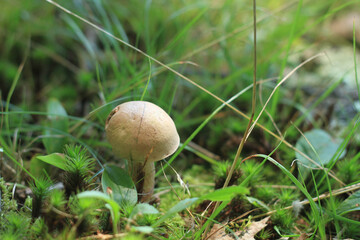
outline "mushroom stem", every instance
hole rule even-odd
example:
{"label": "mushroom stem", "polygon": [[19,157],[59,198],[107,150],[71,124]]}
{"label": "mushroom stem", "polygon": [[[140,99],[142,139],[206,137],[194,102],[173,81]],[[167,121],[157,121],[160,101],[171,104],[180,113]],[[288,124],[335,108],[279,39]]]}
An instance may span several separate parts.
{"label": "mushroom stem", "polygon": [[154,189],[155,179],[155,171],[154,162],[141,162],[138,161],[134,162],[130,162],[130,173],[132,177],[133,182],[135,183],[138,194],[138,201],[141,202],[148,202],[151,198]]}

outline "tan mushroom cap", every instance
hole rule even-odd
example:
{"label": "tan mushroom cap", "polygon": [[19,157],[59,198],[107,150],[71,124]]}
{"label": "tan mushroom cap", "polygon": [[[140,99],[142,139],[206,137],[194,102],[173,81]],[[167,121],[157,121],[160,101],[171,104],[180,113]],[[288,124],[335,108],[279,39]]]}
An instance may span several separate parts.
{"label": "tan mushroom cap", "polygon": [[145,161],[146,158],[149,161],[158,161],[167,157],[175,152],[179,145],[180,139],[173,121],[165,111],[156,105],[152,103],[144,101],[130,101],[119,105],[111,111],[107,119],[105,127],[107,139],[112,146],[114,153],[119,157],[135,161]]}

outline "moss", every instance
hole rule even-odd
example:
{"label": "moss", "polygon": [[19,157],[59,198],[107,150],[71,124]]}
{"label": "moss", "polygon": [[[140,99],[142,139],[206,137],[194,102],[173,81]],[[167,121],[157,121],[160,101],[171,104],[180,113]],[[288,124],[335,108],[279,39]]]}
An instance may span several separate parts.
{"label": "moss", "polygon": [[0,190],[1,195],[0,200],[1,201],[0,204],[1,209],[0,214],[0,229],[6,228],[5,227],[6,223],[5,219],[6,215],[10,213],[11,212],[16,211],[18,206],[17,205],[16,201],[13,199],[12,200],[12,195],[11,191],[7,185],[6,187],[6,184],[3,178],[0,178]]}

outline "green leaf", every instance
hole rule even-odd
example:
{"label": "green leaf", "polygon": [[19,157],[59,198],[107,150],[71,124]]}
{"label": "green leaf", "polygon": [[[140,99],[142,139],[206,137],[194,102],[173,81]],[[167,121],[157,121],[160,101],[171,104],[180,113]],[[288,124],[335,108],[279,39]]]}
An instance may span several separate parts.
{"label": "green leaf", "polygon": [[144,215],[145,214],[159,214],[159,211],[154,207],[153,206],[146,203],[140,203],[136,205],[132,211],[129,217],[130,219],[134,217],[135,215],[140,214]]}
{"label": "green leaf", "polygon": [[262,201],[256,198],[250,197],[246,197],[247,200],[256,207],[261,207],[265,209],[266,211],[270,211],[271,209]]}
{"label": "green leaf", "polygon": [[36,158],[51,165],[61,169],[64,170],[66,170],[66,160],[64,155],[59,153],[55,153],[51,154],[43,156],[37,156]]}
{"label": "green leaf", "polygon": [[116,184],[126,188],[134,188],[135,186],[132,180],[127,171],[126,171],[122,168],[112,165],[105,165],[104,169],[104,173],[106,173],[112,181]]}
{"label": "green leaf", "polygon": [[246,188],[242,186],[230,186],[230,187],[219,189],[215,191],[208,194],[204,195],[200,197],[201,200],[220,201],[228,201],[232,199],[235,195],[242,194],[242,195],[250,193],[248,192],[250,191]]}
{"label": "green leaf", "polygon": [[114,232],[116,228],[117,227],[115,227],[120,219],[120,206],[112,199],[106,194],[98,191],[86,191],[81,193],[80,193],[76,196],[80,199],[85,198],[89,198],[93,199],[93,198],[102,200],[106,202],[106,207],[110,210],[113,221],[114,227]]}
{"label": "green leaf", "polygon": [[359,211],[360,209],[360,190],[358,190],[341,203],[337,209],[337,213],[339,214],[343,214],[354,211]]}
{"label": "green leaf", "polygon": [[67,141],[67,140],[64,134],[67,134],[69,126],[68,116],[65,110],[61,104],[58,100],[53,98],[49,100],[47,104],[48,124],[48,128],[43,132],[44,138],[42,138],[43,143],[47,151],[47,153],[62,152],[63,148]]}
{"label": "green leaf", "polygon": [[[37,158],[38,155],[36,155],[31,158],[30,163],[29,170],[32,175],[37,178],[43,176],[44,172],[49,172],[50,165],[47,163]],[[1,150],[0,152],[1,154]]]}
{"label": "green leaf", "polygon": [[[320,129],[314,129],[307,132],[303,135],[307,138],[302,137],[298,140],[296,144],[296,148],[311,158],[314,162],[310,161],[298,152],[295,153],[297,158],[301,164],[299,164],[299,169],[302,173],[304,178],[307,176],[311,168],[319,168],[319,166],[325,166],[330,163],[331,159],[335,154],[340,146],[343,140],[338,138],[333,138],[326,132]],[[345,153],[344,151],[340,157],[344,157]]]}
{"label": "green leaf", "polygon": [[62,116],[67,117],[67,115],[66,111],[63,107],[61,103],[55,98],[50,98],[47,104],[47,108],[48,118],[51,120],[55,120],[59,119],[59,116]]}
{"label": "green leaf", "polygon": [[185,199],[179,202],[165,213],[156,223],[154,223],[152,227],[153,227],[157,226],[176,213],[177,213],[187,208],[200,199],[198,198],[191,198],[189,199]]}
{"label": "green leaf", "polygon": [[[115,166],[105,166],[104,171],[102,175],[102,188],[105,193],[109,187],[112,191],[112,194],[115,201],[121,206],[134,206],[137,202],[138,198],[137,197],[137,192],[131,179],[127,172],[120,168]],[[133,187],[125,187],[122,185],[129,186]]]}

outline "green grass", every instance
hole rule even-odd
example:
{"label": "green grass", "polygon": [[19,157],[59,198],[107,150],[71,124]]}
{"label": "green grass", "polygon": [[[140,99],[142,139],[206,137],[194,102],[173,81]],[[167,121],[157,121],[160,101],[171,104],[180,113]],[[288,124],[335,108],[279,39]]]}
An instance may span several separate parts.
{"label": "green grass", "polygon": [[[359,97],[358,70],[359,46],[356,38],[360,25],[355,21],[348,40],[335,35],[330,24],[348,13],[359,11],[360,1],[284,1],[256,1],[256,19],[253,19],[253,1],[133,1],[129,2],[103,1],[69,1],[56,3],[49,0],[23,3],[5,0],[3,4],[4,13],[0,17],[0,188],[1,209],[0,214],[0,239],[73,238],[97,235],[97,229],[103,234],[114,234],[125,239],[206,239],[214,223],[224,224],[223,232],[230,234],[269,215],[268,226],[262,229],[255,239],[306,235],[309,239],[360,238],[357,204],[356,196],[360,180],[359,165],[360,140],[358,136],[359,116],[357,106]],[[131,100],[150,101],[162,107],[174,120],[182,142],[177,151],[163,163],[156,163],[156,200],[150,204],[137,204],[130,179],[126,172],[112,166],[124,167],[127,160],[115,157],[105,135],[104,126],[108,114],[116,105]],[[323,164],[322,153],[334,150],[317,148],[316,139],[307,139],[307,152],[299,151],[297,143],[311,129],[321,129],[340,141],[334,154]],[[344,66],[338,77],[325,77],[320,71],[324,65],[331,66],[333,58],[326,63],[327,51],[337,49],[339,54],[349,46],[353,51],[353,66]],[[302,160],[293,161],[298,155],[317,166],[305,166],[307,174],[299,171]],[[15,230],[22,218],[26,222],[20,232]],[[63,182],[63,187],[52,189],[53,184]],[[233,185],[220,190],[225,181]],[[33,195],[24,190],[31,187]],[[254,29],[257,34],[254,47]],[[354,71],[350,80],[348,71]],[[307,78],[315,79],[313,84]]]}

